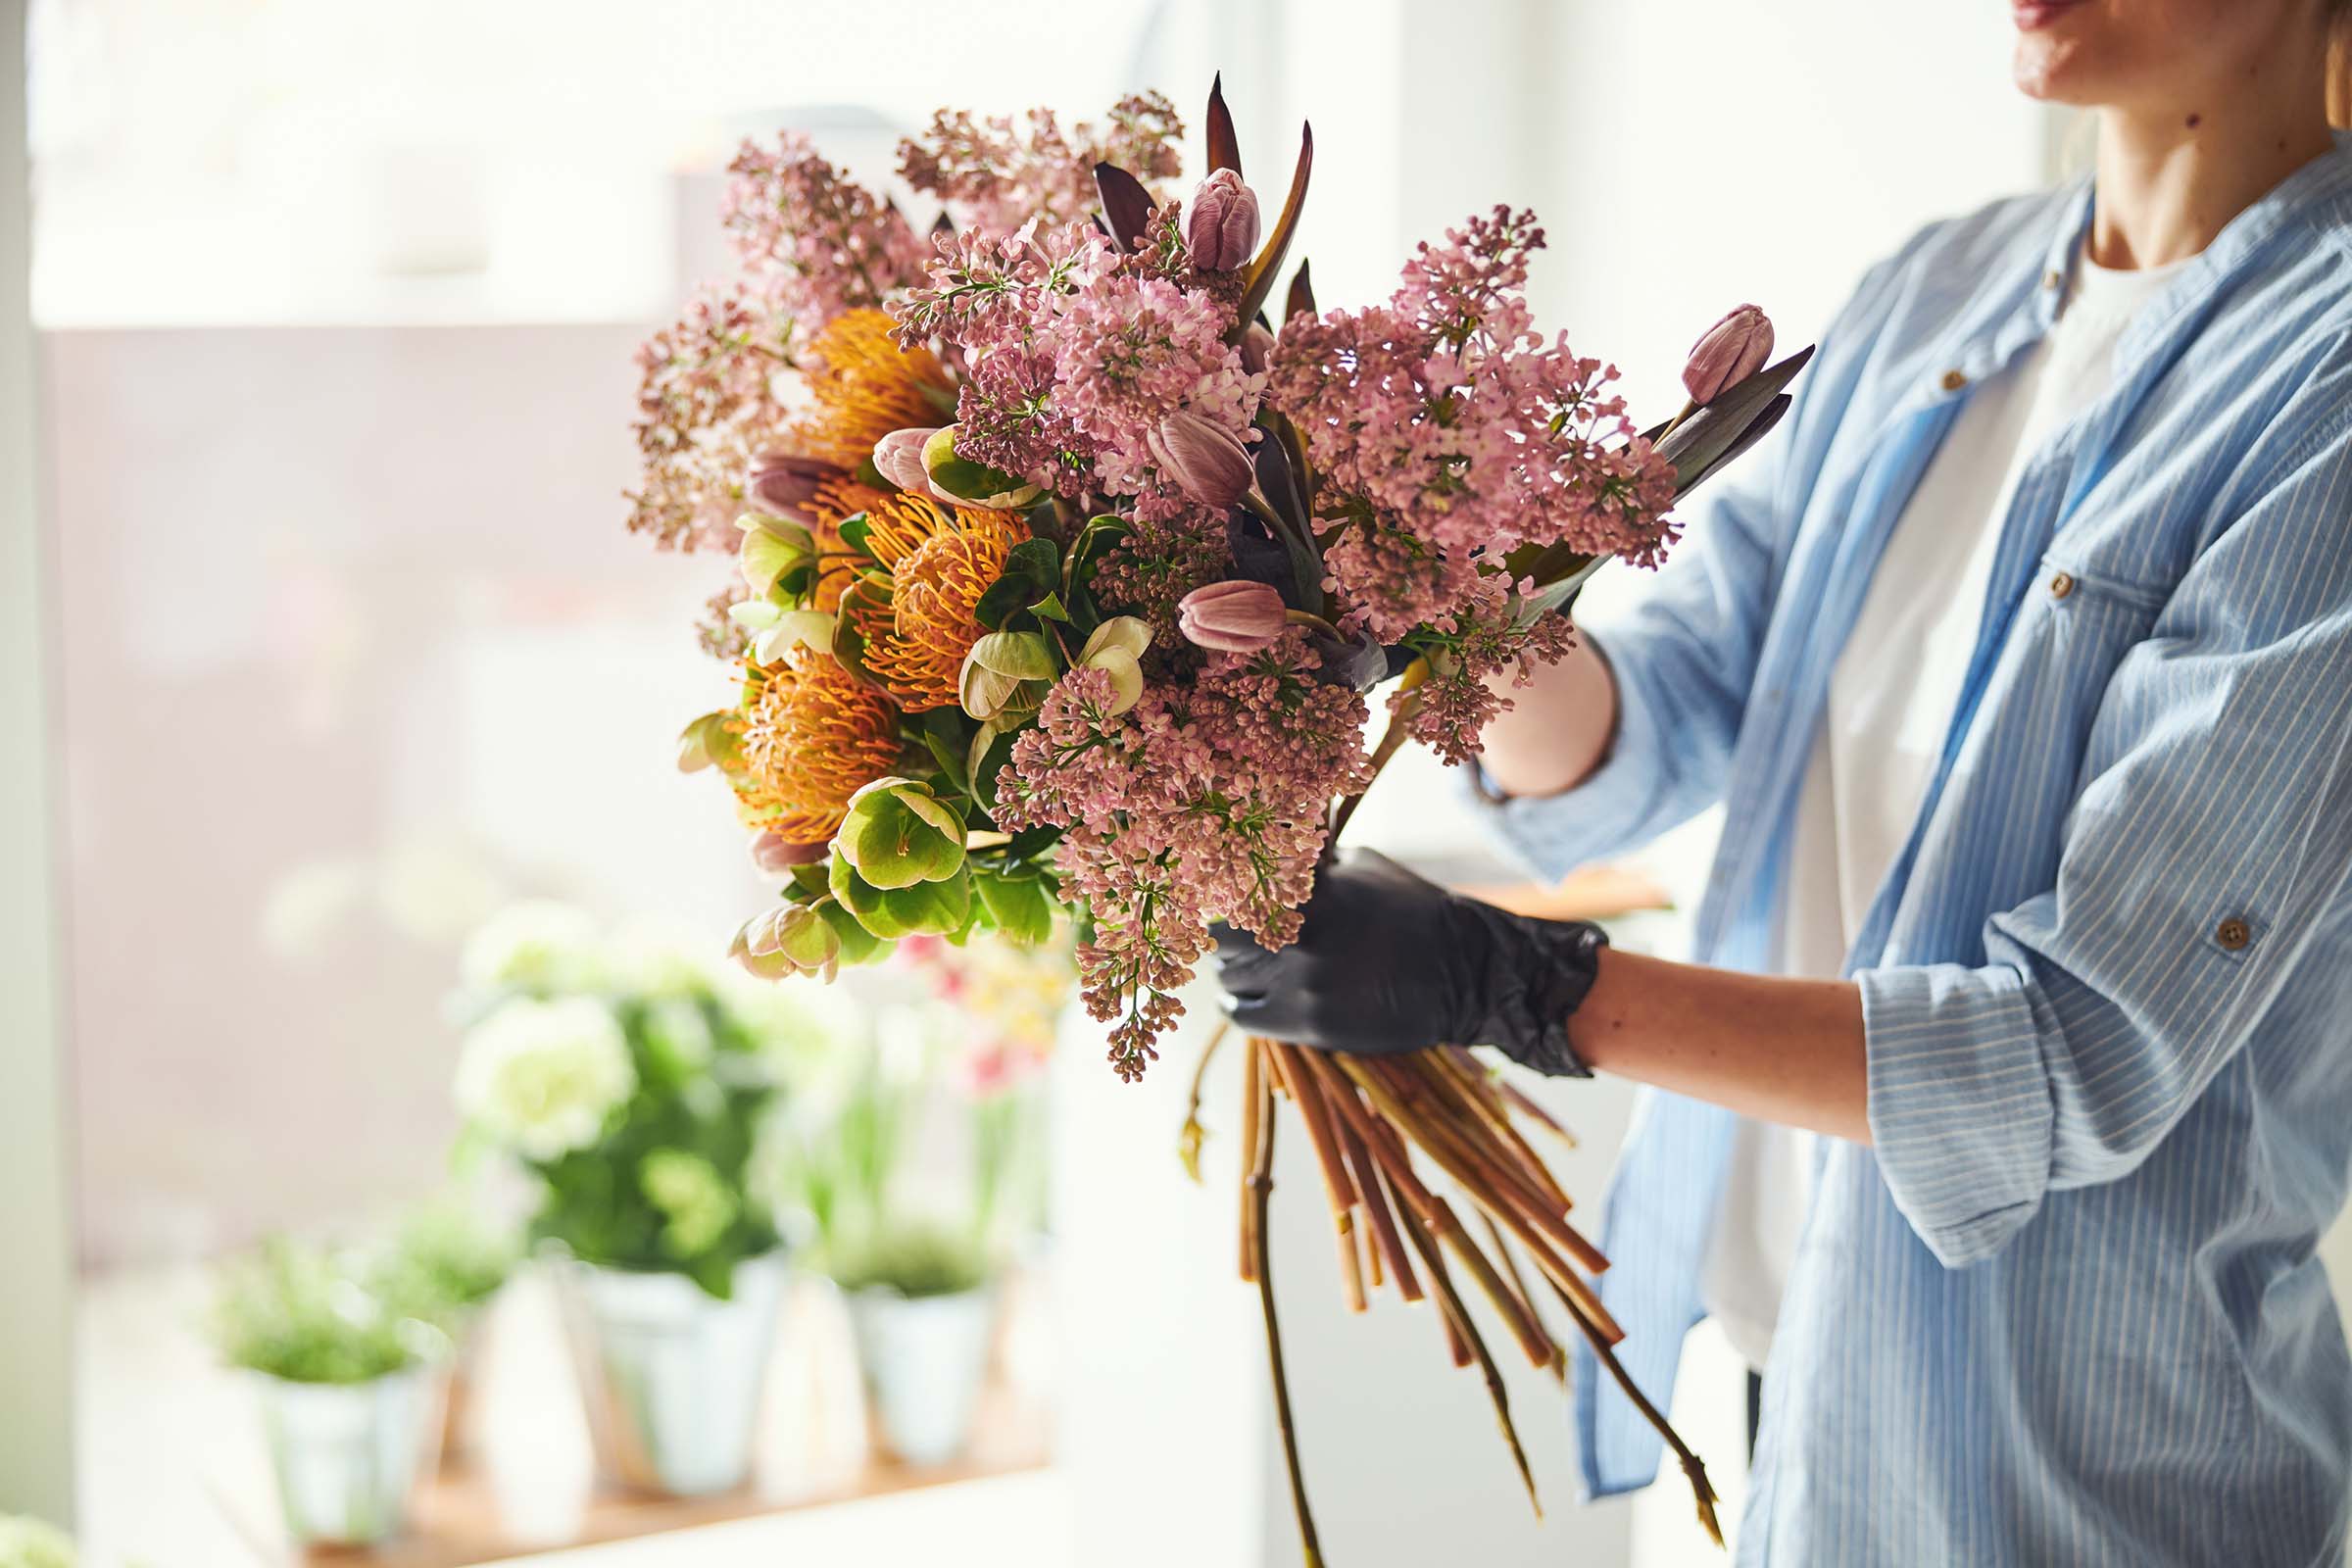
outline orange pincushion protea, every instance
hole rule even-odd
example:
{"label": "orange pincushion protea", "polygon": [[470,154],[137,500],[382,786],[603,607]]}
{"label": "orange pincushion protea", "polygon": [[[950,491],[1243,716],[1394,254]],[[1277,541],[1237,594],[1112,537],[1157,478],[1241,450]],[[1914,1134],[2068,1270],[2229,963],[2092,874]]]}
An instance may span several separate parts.
{"label": "orange pincushion protea", "polygon": [[747,823],[798,844],[822,843],[839,827],[851,796],[861,786],[890,772],[900,751],[894,710],[886,700],[841,667],[831,657],[797,647],[781,664],[747,668],[745,706],[740,719],[742,773],[736,784],[740,808]]}
{"label": "orange pincushion protea", "polygon": [[812,519],[810,526],[820,561],[809,600],[811,608],[830,613],[838,610],[845,589],[857,575],[846,556],[847,548],[840,525],[855,514],[867,514],[888,498],[888,492],[876,491],[847,477],[822,482],[808,509]]}
{"label": "orange pincushion protea", "polygon": [[870,309],[850,311],[829,323],[811,342],[806,381],[815,406],[798,426],[808,453],[854,472],[868,459],[880,438],[902,428],[933,426],[946,422],[954,406],[952,386],[938,360],[926,349],[903,350],[889,337],[893,322],[885,312]]}
{"label": "orange pincushion protea", "polygon": [[961,662],[984,631],[973,612],[980,598],[1004,571],[1009,553],[1029,532],[1013,514],[975,508],[947,509],[922,496],[900,494],[875,497],[868,507],[867,548],[892,576],[887,600],[854,594],[841,610],[864,641],[862,662],[904,710],[914,712],[957,704]]}

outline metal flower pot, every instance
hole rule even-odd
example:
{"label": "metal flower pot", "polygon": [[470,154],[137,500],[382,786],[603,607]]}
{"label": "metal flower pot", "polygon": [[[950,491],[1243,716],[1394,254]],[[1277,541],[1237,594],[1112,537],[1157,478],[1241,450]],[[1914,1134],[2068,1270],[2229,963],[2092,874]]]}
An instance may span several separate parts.
{"label": "metal flower pot", "polygon": [[598,1467],[607,1479],[626,1488],[686,1497],[722,1493],[743,1485],[751,1474],[765,1370],[776,1333],[786,1269],[779,1253],[739,1264],[731,1299],[718,1301],[683,1275],[614,1269],[568,1260],[557,1266],[558,1292]]}
{"label": "metal flower pot", "polygon": [[288,1532],[298,1544],[369,1545],[389,1540],[403,1531],[416,1479],[430,1464],[440,1432],[440,1368],[417,1366],[369,1382],[352,1385],[305,1384],[256,1374],[268,1448]]}
{"label": "metal flower pot", "polygon": [[950,1462],[964,1451],[991,1357],[997,1303],[993,1288],[951,1295],[909,1298],[884,1289],[866,1289],[850,1296],[848,1304],[867,1391],[887,1447],[909,1465],[932,1466]]}

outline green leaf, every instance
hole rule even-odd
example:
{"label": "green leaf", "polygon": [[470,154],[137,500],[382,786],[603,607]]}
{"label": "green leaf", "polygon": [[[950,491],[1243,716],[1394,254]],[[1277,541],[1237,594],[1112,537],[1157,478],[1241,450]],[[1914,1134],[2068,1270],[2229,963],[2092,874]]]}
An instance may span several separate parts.
{"label": "green leaf", "polygon": [[986,873],[975,876],[975,889],[999,930],[1015,943],[1025,946],[1036,946],[1052,937],[1054,904],[1048,897],[1042,880],[1034,874]]}
{"label": "green leaf", "polygon": [[960,867],[953,877],[900,889],[878,889],[858,875],[855,867],[837,857],[833,864],[832,888],[840,902],[869,934],[887,941],[912,935],[942,935],[961,928],[968,917],[973,897],[969,866]]}
{"label": "green leaf", "polygon": [[996,782],[1008,760],[1016,733],[1027,725],[1001,725],[994,721],[982,732],[988,737],[984,745],[977,735],[974,742],[970,794],[977,805],[993,812],[996,806]]}
{"label": "green leaf", "polygon": [[867,514],[860,512],[843,519],[836,529],[846,546],[862,554],[871,555],[869,542],[871,520]]}
{"label": "green leaf", "polygon": [[967,756],[973,726],[964,720],[959,710],[943,707],[926,711],[921,720],[921,739],[943,773],[957,792],[968,794],[970,784]]}
{"label": "green leaf", "polygon": [[1046,597],[1027,607],[1034,613],[1043,618],[1067,623],[1072,618],[1058,595],[1050,593]]}
{"label": "green leaf", "polygon": [[815,911],[837,934],[841,945],[838,962],[846,967],[873,963],[888,956],[892,945],[870,931],[839,901],[832,901],[819,906]]}
{"label": "green leaf", "polygon": [[1007,616],[1053,594],[1059,583],[1059,552],[1051,539],[1033,538],[1016,545],[1008,555],[1004,572],[982,595],[975,606],[975,617],[990,630],[1002,629]]}

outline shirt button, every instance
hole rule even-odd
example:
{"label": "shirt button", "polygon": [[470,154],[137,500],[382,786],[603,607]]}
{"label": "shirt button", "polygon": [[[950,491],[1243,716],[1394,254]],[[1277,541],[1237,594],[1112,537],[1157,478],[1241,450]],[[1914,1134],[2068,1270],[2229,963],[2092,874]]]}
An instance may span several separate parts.
{"label": "shirt button", "polygon": [[1968,376],[1962,371],[1956,368],[1945,371],[1940,380],[1941,389],[1948,392],[1957,391],[1968,385]]}
{"label": "shirt button", "polygon": [[2060,571],[2054,575],[2049,584],[2049,592],[2053,599],[2062,600],[2068,598],[2075,590],[2078,581],[2068,572]]}
{"label": "shirt button", "polygon": [[2242,950],[2250,944],[2252,934],[2246,921],[2232,916],[2222,921],[2215,930],[2215,940],[2225,951],[2237,952]]}
{"label": "shirt button", "polygon": [[2063,274],[2058,270],[2054,269],[2045,271],[2042,280],[2042,287],[2046,290],[2055,290],[2060,287],[2063,281]]}

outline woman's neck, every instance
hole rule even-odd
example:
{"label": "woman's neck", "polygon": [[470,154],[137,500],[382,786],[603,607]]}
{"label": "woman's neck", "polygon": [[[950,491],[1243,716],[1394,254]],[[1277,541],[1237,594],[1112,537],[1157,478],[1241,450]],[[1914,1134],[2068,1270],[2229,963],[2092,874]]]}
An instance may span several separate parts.
{"label": "woman's neck", "polygon": [[2090,259],[2100,266],[2126,270],[2157,267],[2192,256],[2204,249],[2234,217],[2333,144],[2324,112],[2325,82],[2322,52],[2308,61],[2279,62],[2277,81],[2250,82],[2200,110],[2142,111],[2112,107],[2101,111]]}

